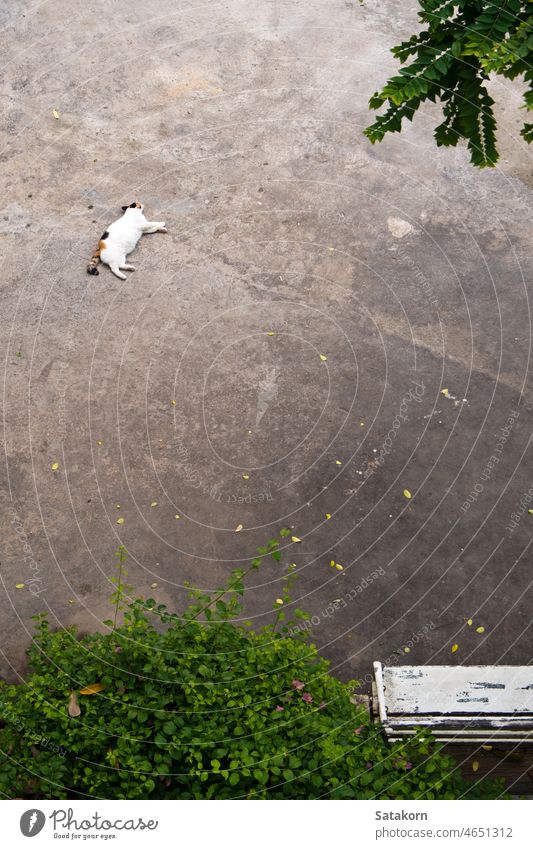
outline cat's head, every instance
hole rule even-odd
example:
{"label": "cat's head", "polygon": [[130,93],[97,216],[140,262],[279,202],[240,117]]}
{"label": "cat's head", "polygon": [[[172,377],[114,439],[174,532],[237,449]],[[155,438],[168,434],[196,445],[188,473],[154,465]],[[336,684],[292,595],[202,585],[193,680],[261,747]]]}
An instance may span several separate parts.
{"label": "cat's head", "polygon": [[123,212],[125,212],[129,209],[133,209],[137,208],[138,209],[142,212],[144,207],[142,206],[144,205],[137,201],[135,201],[130,204],[122,207]]}

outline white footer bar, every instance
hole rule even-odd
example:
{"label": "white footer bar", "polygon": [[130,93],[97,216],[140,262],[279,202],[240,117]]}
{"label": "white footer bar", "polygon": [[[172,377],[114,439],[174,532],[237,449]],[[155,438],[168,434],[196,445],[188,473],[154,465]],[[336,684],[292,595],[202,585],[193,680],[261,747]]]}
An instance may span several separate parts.
{"label": "white footer bar", "polygon": [[54,801],[36,801],[33,806],[26,801],[13,800],[1,802],[2,844],[7,847],[43,847],[67,845],[170,848],[209,849],[283,849],[292,846],[308,849],[334,845],[358,849],[369,846],[420,849],[427,847],[512,847],[516,849],[529,849],[533,844],[530,821],[533,811],[532,801],[457,801],[453,802],[297,801]]}

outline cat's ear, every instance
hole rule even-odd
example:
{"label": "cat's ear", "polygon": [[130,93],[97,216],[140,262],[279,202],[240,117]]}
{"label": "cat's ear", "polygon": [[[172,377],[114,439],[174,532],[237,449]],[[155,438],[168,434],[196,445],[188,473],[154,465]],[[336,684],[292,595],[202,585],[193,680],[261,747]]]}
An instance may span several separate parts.
{"label": "cat's ear", "polygon": [[126,206],[123,206],[121,207],[123,212],[124,212],[130,207]]}
{"label": "cat's ear", "polygon": [[135,202],[134,202],[130,204],[130,208],[135,208],[139,205]]}

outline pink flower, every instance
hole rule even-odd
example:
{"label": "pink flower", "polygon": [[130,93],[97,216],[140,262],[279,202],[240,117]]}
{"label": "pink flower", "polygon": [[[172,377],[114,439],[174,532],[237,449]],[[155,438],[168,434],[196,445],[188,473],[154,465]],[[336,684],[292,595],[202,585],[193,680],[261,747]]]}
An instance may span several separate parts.
{"label": "pink flower", "polygon": [[355,729],[353,733],[356,734],[360,734],[364,727],[363,724]]}
{"label": "pink flower", "polygon": [[327,706],[327,703],[323,701],[319,704],[319,709],[322,710]]}
{"label": "pink flower", "polygon": [[373,766],[372,762],[368,762],[367,761],[366,766],[367,769],[371,769]]}
{"label": "pink flower", "polygon": [[275,711],[280,712],[280,711],[284,711],[284,707],[279,705],[277,705],[275,709]]}
{"label": "pink flower", "polygon": [[412,768],[412,764],[411,762],[407,762],[405,765],[405,769],[408,770],[410,770]]}
{"label": "pink flower", "polygon": [[294,689],[299,690],[303,689],[305,685],[304,682],[303,682],[298,679],[293,679],[292,681],[292,685]]}
{"label": "pink flower", "polygon": [[313,701],[313,697],[312,696],[310,693],[304,693],[302,696],[302,700],[306,702],[306,703],[310,703]]}

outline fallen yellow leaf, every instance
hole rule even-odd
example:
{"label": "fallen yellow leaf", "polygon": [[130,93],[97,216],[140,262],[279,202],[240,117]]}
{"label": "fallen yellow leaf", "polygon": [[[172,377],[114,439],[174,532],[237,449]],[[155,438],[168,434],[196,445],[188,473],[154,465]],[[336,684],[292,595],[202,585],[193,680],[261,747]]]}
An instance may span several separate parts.
{"label": "fallen yellow leaf", "polygon": [[406,499],[410,499],[412,498],[412,494],[411,493],[408,489],[404,489],[403,492],[403,494]]}
{"label": "fallen yellow leaf", "polygon": [[283,604],[283,600],[281,598],[277,598],[279,599],[276,599],[276,604],[281,605]]}
{"label": "fallen yellow leaf", "polygon": [[25,584],[23,583],[19,583],[14,586],[18,589],[20,589],[25,587]]}
{"label": "fallen yellow leaf", "polygon": [[101,440],[97,440],[96,443],[97,445],[101,446],[103,443],[103,441]]}
{"label": "fallen yellow leaf", "polygon": [[467,625],[470,626],[472,626],[473,622],[472,618],[467,620]]}
{"label": "fallen yellow leaf", "polygon": [[492,745],[488,745],[488,744],[486,745],[482,745],[481,748],[486,751],[492,751]]}
{"label": "fallen yellow leaf", "polygon": [[410,653],[410,648],[408,647],[404,647],[404,652],[406,653]]}
{"label": "fallen yellow leaf", "polygon": [[272,331],[268,331],[270,332],[267,332],[267,336],[268,336],[272,337],[276,335],[276,332]]}
{"label": "fallen yellow leaf", "polygon": [[472,762],[472,771],[476,773],[479,768],[479,762],[475,760],[475,761]]}
{"label": "fallen yellow leaf", "polygon": [[81,714],[81,710],[79,706],[76,693],[73,690],[70,695],[68,706],[68,712],[69,716],[73,717],[77,717]]}
{"label": "fallen yellow leaf", "polygon": [[157,582],[153,582],[151,585],[152,590],[153,589],[157,587],[158,586]]}
{"label": "fallen yellow leaf", "polygon": [[483,626],[479,626],[476,630],[477,633],[482,634],[485,632],[485,627]]}
{"label": "fallen yellow leaf", "polygon": [[174,400],[171,400],[171,403],[174,407],[176,404],[176,400],[172,399]]}
{"label": "fallen yellow leaf", "polygon": [[55,462],[51,464],[51,469],[54,471],[58,470],[59,466],[59,463],[57,462]]}
{"label": "fallen yellow leaf", "polygon": [[175,517],[173,517],[177,520],[180,519],[180,515],[179,514],[175,514]]}
{"label": "fallen yellow leaf", "polygon": [[329,520],[331,518],[331,514],[327,513],[325,515],[326,520]]}
{"label": "fallen yellow leaf", "polygon": [[449,395],[449,391],[448,388],[444,388],[441,390],[441,394],[445,395],[443,396],[447,396]]}
{"label": "fallen yellow leaf", "polygon": [[320,360],[324,362],[327,361],[327,356],[320,354]]}
{"label": "fallen yellow leaf", "polygon": [[247,474],[243,474],[242,477],[245,480],[249,480],[249,475]]}
{"label": "fallen yellow leaf", "polygon": [[116,520],[116,524],[121,525],[123,525],[125,521],[126,520],[122,517],[120,517]]}
{"label": "fallen yellow leaf", "polygon": [[364,427],[365,425],[363,421],[359,421],[361,422],[359,423],[361,427]]}
{"label": "fallen yellow leaf", "polygon": [[68,599],[68,604],[75,604],[75,600],[73,599]]}
{"label": "fallen yellow leaf", "polygon": [[151,506],[152,508],[158,506],[158,502],[157,501],[153,501],[152,503],[151,501]]}
{"label": "fallen yellow leaf", "polygon": [[242,531],[244,525],[240,524],[235,528],[235,533]]}
{"label": "fallen yellow leaf", "polygon": [[291,536],[291,539],[293,543],[300,543],[301,541],[301,539],[296,536]]}
{"label": "fallen yellow leaf", "polygon": [[528,514],[533,514],[533,509],[528,509]]}
{"label": "fallen yellow leaf", "polygon": [[344,567],[341,564],[337,563],[336,562],[335,567],[338,571],[342,571]]}
{"label": "fallen yellow leaf", "polygon": [[338,466],[342,465],[342,461],[338,460],[335,461],[336,465],[340,465]]}
{"label": "fallen yellow leaf", "polygon": [[335,567],[335,562],[334,560],[330,560],[330,565],[331,567]]}
{"label": "fallen yellow leaf", "polygon": [[451,648],[452,653],[455,653],[458,649],[459,648],[458,644],[454,644]]}
{"label": "fallen yellow leaf", "polygon": [[87,686],[79,690],[80,695],[91,695],[100,692],[104,689],[104,685],[98,682]]}
{"label": "fallen yellow leaf", "polygon": [[55,109],[52,110],[52,114],[55,120],[59,119],[60,115],[60,113]]}

